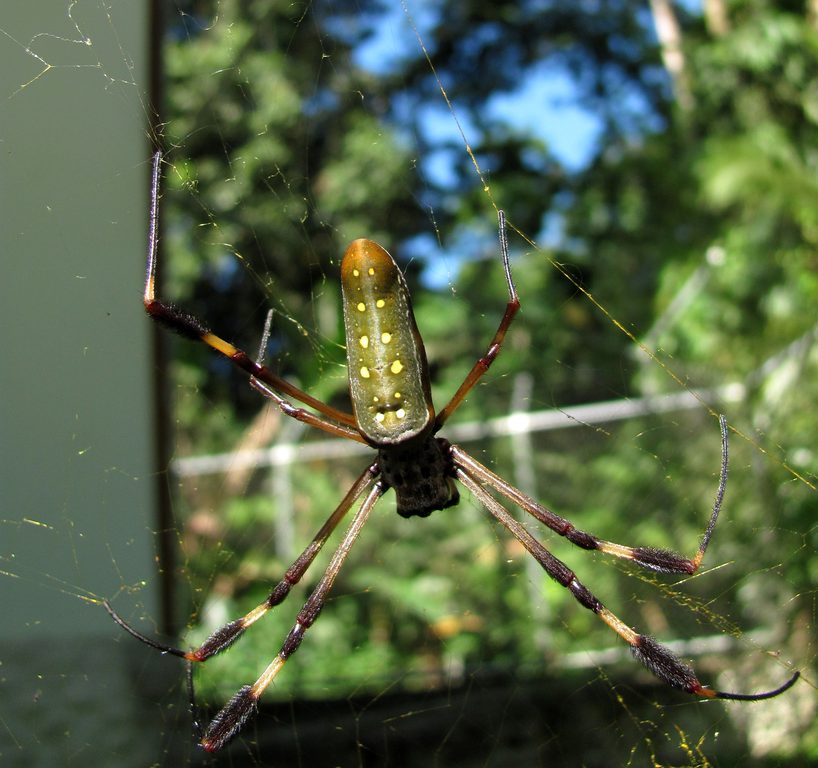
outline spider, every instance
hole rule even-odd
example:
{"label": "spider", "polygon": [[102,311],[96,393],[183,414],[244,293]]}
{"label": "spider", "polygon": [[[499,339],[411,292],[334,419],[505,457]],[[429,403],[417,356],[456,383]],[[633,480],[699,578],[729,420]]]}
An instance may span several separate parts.
{"label": "spider", "polygon": [[[564,563],[551,554],[492,494],[516,506],[576,546],[621,558],[655,571],[691,575],[699,568],[717,521],[726,486],[728,447],[726,420],[720,416],[722,451],[720,477],[713,510],[696,554],[691,559],[670,550],[613,543],[583,531],[518,490],[457,446],[436,435],[498,356],[506,334],[521,306],[511,273],[505,217],[499,211],[499,245],[509,297],[501,321],[483,356],[477,360],[450,401],[436,414],[432,401],[426,356],[403,275],[388,252],[372,241],[360,238],[348,246],[340,266],[352,415],[328,406],[274,374],[262,361],[272,318],[268,315],[257,360],[208,330],[199,320],[156,298],[157,232],[161,153],[154,154],[144,307],[151,318],[190,339],[201,341],[249,374],[251,385],[277,405],[284,414],[333,435],[369,444],[378,453],[263,603],[214,632],[198,649],[187,651],[161,643],[140,633],[121,618],[106,600],[103,604],[116,622],[135,638],[159,651],[186,659],[190,678],[193,662],[203,662],[231,646],[249,627],[282,602],[306,572],[337,526],[355,504],[361,502],[322,578],[304,604],[277,655],[254,683],[241,688],[203,730],[196,726],[202,748],[215,752],[227,744],[255,712],[259,698],[285,665],[319,615],[342,566],[375,505],[390,487],[395,491],[398,515],[423,517],[459,503],[457,480],[529,551],[550,578],[569,590],[580,605],[591,611],[628,644],[635,658],[667,685],[706,699],[762,700],[779,695],[796,683],[799,671],[780,687],[756,695],[725,692],[702,685],[693,669],[656,640],[629,627],[601,603]],[[292,399],[312,410],[291,404]]]}

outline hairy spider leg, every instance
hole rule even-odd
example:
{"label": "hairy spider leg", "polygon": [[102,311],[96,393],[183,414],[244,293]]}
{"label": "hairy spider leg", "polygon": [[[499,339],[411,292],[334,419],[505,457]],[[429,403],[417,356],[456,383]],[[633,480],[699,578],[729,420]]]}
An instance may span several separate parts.
{"label": "hairy spider leg", "polygon": [[213,719],[208,726],[200,742],[201,746],[211,752],[219,750],[237,734],[256,709],[258,701],[264,691],[272,682],[290,657],[298,648],[306,632],[312,625],[324,606],[328,594],[351,548],[367,520],[372,509],[388,487],[380,480],[375,483],[362,503],[334,554],[322,578],[299,612],[295,623],[276,657],[253,685],[243,686]]}
{"label": "hairy spider leg", "polygon": [[293,586],[300,581],[332,533],[352,506],[373,483],[377,475],[377,464],[372,464],[361,474],[340,503],[322,526],[308,545],[288,569],[281,580],[272,590],[265,601],[240,618],[232,621],[215,631],[197,649],[188,651],[158,642],[135,629],[115,611],[107,600],[102,601],[104,606],[116,623],[137,639],[160,652],[176,656],[191,662],[202,662],[228,648],[253,624],[271,609],[283,602]]}
{"label": "hairy spider leg", "polygon": [[492,487],[514,504],[530,514],[539,521],[574,545],[587,550],[594,550],[634,562],[640,566],[664,573],[678,573],[692,575],[700,566],[715,527],[725,494],[728,470],[728,435],[726,419],[720,414],[719,419],[722,446],[720,476],[712,513],[696,554],[691,559],[671,550],[654,547],[631,547],[604,540],[576,528],[571,522],[548,509],[511,485],[457,446],[452,446],[451,453],[456,463],[482,482]]}
{"label": "hairy spider leg", "polygon": [[362,442],[361,434],[356,429],[353,415],[337,410],[304,392],[277,375],[268,368],[250,359],[246,353],[214,334],[197,318],[157,299],[155,295],[158,243],[158,209],[160,178],[161,152],[156,152],[153,159],[147,263],[143,300],[146,312],[155,320],[184,337],[202,342],[230,360],[236,366],[267,385],[271,391],[284,394],[323,414],[327,419],[322,419],[302,409],[291,405],[279,394],[273,398],[286,415],[309,424],[331,434]]}
{"label": "hairy spider leg", "polygon": [[513,280],[510,266],[508,241],[506,221],[504,211],[498,210],[500,251],[509,297],[505,310],[498,327],[485,353],[474,365],[458,389],[450,400],[437,415],[434,429],[435,433],[441,428],[463,401],[469,392],[486,372],[499,354],[506,334],[521,306]]}
{"label": "hairy spider leg", "polygon": [[577,602],[594,613],[629,645],[635,658],[657,677],[672,687],[703,698],[735,699],[753,701],[771,698],[782,693],[792,686],[801,675],[798,671],[784,684],[773,690],[755,694],[740,694],[719,691],[705,686],[700,682],[693,668],[683,662],[667,648],[651,637],[638,633],[629,627],[607,608],[582,584],[565,564],[553,555],[482,486],[463,466],[456,462],[456,477],[486,508],[528,551],[537,561],[549,577],[562,586],[568,589]]}

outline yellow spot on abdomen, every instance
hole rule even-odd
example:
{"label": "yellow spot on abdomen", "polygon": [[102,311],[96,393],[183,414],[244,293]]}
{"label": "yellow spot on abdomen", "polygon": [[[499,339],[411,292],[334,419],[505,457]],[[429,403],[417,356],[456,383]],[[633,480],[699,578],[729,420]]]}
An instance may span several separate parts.
{"label": "yellow spot on abdomen", "polygon": [[390,365],[390,371],[394,374],[399,374],[403,370],[403,366],[400,360],[396,360]]}
{"label": "yellow spot on abdomen", "polygon": [[370,373],[368,367],[364,366],[363,365],[360,369],[360,374],[362,378],[368,378],[370,377]]}
{"label": "yellow spot on abdomen", "polygon": [[358,311],[363,312],[365,311],[366,307],[364,303],[363,302],[359,302],[356,307]]}
{"label": "yellow spot on abdomen", "polygon": [[387,344],[391,341],[391,337],[392,338],[390,333],[385,332],[381,334],[381,341],[383,344]]}
{"label": "yellow spot on abdomen", "polygon": [[367,335],[362,335],[359,340],[359,342],[362,348],[367,349],[369,345],[369,339]]}
{"label": "yellow spot on abdomen", "polygon": [[385,305],[385,301],[382,299],[378,299],[376,302],[376,307],[379,308],[383,308]]}
{"label": "yellow spot on abdomen", "polygon": [[395,414],[398,419],[402,419],[406,417],[406,413],[405,409],[401,408],[395,412]]}

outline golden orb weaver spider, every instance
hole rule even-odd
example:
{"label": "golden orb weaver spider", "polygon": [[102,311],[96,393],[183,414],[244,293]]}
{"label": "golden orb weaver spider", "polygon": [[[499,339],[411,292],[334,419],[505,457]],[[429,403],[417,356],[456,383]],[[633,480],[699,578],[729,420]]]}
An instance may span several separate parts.
{"label": "golden orb weaver spider", "polygon": [[[500,251],[509,297],[503,317],[484,355],[476,362],[448,404],[436,415],[432,401],[426,356],[403,275],[390,255],[373,241],[358,239],[348,247],[340,264],[352,415],[320,402],[276,375],[261,362],[270,327],[269,314],[257,361],[211,332],[198,320],[155,298],[160,153],[155,153],[153,163],[149,238],[144,303],[149,316],[187,338],[203,342],[249,374],[251,385],[276,403],[284,414],[336,436],[367,443],[377,450],[377,459],[365,469],[299,557],[261,605],[214,632],[198,649],[187,651],[157,642],[134,629],[104,600],[104,606],[119,625],[145,645],[187,660],[192,703],[191,663],[202,662],[228,648],[254,623],[285,599],[291,589],[301,579],[336,527],[357,501],[364,497],[324,574],[297,615],[296,621],[275,658],[253,684],[242,686],[200,735],[200,745],[210,752],[225,747],[254,713],[258,700],[299,645],[318,615],[348,554],[377,501],[390,487],[395,490],[399,515],[423,517],[458,503],[459,495],[454,480],[459,481],[534,557],[550,578],[569,590],[578,603],[594,613],[629,645],[635,658],[667,685],[703,698],[754,701],[775,697],[790,688],[800,676],[798,672],[776,689],[753,695],[719,691],[702,685],[692,668],[656,640],[630,628],[609,610],[492,495],[493,491],[581,549],[596,550],[663,573],[693,574],[700,566],[717,521],[726,485],[728,449],[726,420],[721,416],[722,455],[720,478],[713,510],[696,554],[690,559],[667,549],[618,545],[587,533],[525,495],[462,450],[436,434],[491,365],[520,306],[511,272],[504,214],[499,212]],[[317,414],[292,404],[287,397],[313,409]]]}

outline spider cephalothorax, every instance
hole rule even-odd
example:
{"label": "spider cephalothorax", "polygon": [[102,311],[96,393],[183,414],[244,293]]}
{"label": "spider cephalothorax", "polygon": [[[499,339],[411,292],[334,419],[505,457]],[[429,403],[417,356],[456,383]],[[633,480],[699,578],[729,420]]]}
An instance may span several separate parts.
{"label": "spider cephalothorax", "polygon": [[397,513],[406,518],[414,516],[426,517],[432,512],[456,505],[460,498],[454,479],[454,466],[450,454],[450,444],[442,438],[425,437],[387,450],[380,448],[378,455],[378,467],[382,477],[395,492]]}

